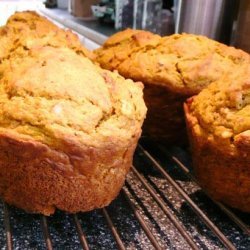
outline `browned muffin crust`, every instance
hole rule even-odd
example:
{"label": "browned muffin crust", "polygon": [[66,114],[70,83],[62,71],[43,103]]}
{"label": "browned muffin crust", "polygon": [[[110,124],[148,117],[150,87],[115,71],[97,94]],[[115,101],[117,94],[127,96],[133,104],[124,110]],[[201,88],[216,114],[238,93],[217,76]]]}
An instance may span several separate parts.
{"label": "browned muffin crust", "polygon": [[76,34],[69,30],[61,29],[44,17],[40,16],[36,12],[32,11],[25,11],[23,12],[17,12],[9,18],[6,25],[0,28],[0,44],[2,49],[0,51],[0,61],[11,56],[13,52],[18,53],[23,53],[27,50],[30,49],[44,46],[63,47],[71,48],[79,54],[87,57],[91,59],[93,58],[92,52],[88,51],[84,46],[82,46]]}
{"label": "browned muffin crust", "polygon": [[250,114],[250,67],[246,66],[230,76],[225,77],[219,81],[212,84],[197,96],[189,100],[185,106],[186,119],[192,150],[193,162],[195,173],[200,184],[208,193],[211,197],[226,204],[246,212],[250,212]]}
{"label": "browned muffin crust", "polygon": [[[198,93],[211,83],[230,73],[245,64],[250,64],[250,59],[249,54],[237,49],[222,44],[202,36],[187,34],[175,34],[170,36],[162,37],[157,36],[153,39],[152,33],[146,43],[142,42],[143,46],[138,46],[137,40],[131,38],[141,33],[138,31],[125,31],[116,34],[107,40],[103,47],[95,51],[97,60],[103,68],[114,70],[115,69],[126,78],[141,81],[145,84],[145,99],[148,110],[148,114],[143,129],[144,134],[149,135],[158,141],[168,144],[173,143],[181,143],[185,137],[179,135],[185,134],[185,124],[182,104],[184,99]],[[140,42],[140,36],[138,38]]]}
{"label": "browned muffin crust", "polygon": [[250,62],[250,58],[248,54],[242,51],[222,44],[203,36],[188,34],[176,34],[171,36],[161,38],[161,41],[154,47],[146,47],[134,53],[120,64],[117,69],[121,74],[129,78],[142,81],[146,84],[154,84],[163,86],[175,93],[179,93],[185,95],[192,95],[196,94],[211,83],[220,78],[222,75],[230,73],[235,67],[239,67],[244,64]]}
{"label": "browned muffin crust", "polygon": [[[169,36],[163,37],[147,32],[147,39],[144,39],[144,31],[134,30],[125,30],[110,37],[105,43],[103,47],[96,50],[96,59],[102,67],[113,70],[116,69],[123,75],[130,78],[142,81],[146,84],[152,84],[164,86],[171,91],[182,94],[191,95],[196,94],[211,83],[220,78],[221,76],[230,72],[236,67],[250,62],[250,55],[241,50],[221,44],[204,36],[188,34],[176,34]],[[123,51],[123,56],[119,58],[119,51]],[[113,67],[113,61],[116,61],[116,67]],[[109,57],[113,59],[111,63]]]}
{"label": "browned muffin crust", "polygon": [[126,29],[126,30],[118,32],[110,37],[103,45],[104,46],[96,50],[95,49],[95,54],[96,58],[95,59],[102,67],[107,69],[112,70],[118,69],[119,65],[125,60],[131,56],[131,54],[145,47],[152,47],[158,44],[159,40],[160,40],[160,36],[147,31],[140,30]]}
{"label": "browned muffin crust", "polygon": [[126,80],[117,74],[99,68],[86,58],[78,55],[73,50],[66,48],[54,48],[49,46],[30,50],[21,57],[12,57],[2,63],[0,86],[0,195],[5,201],[29,212],[42,213],[47,215],[51,214],[58,208],[68,212],[86,211],[108,205],[115,198],[124,182],[125,176],[130,167],[137,141],[141,133],[141,126],[145,116],[146,110],[142,95],[142,84]]}

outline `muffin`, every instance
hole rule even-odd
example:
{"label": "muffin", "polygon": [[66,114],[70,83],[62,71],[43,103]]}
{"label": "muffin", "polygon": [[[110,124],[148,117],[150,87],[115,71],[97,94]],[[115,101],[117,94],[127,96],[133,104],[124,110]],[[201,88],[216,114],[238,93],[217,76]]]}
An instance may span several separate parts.
{"label": "muffin", "polygon": [[141,132],[141,126],[145,116],[146,108],[143,99],[142,84],[127,80],[117,74],[102,69],[95,65],[88,59],[79,55],[70,48],[56,48],[48,46],[39,48],[33,48],[18,57],[11,57],[3,62],[0,71],[0,195],[4,201],[30,212],[48,215],[53,214],[56,208],[72,213],[100,208],[106,206],[116,197],[120,190],[131,165],[134,151]]}
{"label": "muffin", "polygon": [[[154,43],[146,44],[131,51],[130,49],[135,40],[131,38],[129,43],[113,43],[113,46],[109,45],[113,38],[109,38],[102,48],[95,50],[96,57],[95,59],[104,69],[117,69],[119,73],[125,77],[138,81],[142,81],[145,85],[144,94],[145,101],[148,108],[147,118],[143,127],[144,134],[148,135],[152,138],[165,144],[176,143],[182,144],[185,139],[185,121],[183,111],[183,102],[186,98],[198,93],[204,88],[214,81],[229,73],[239,67],[250,62],[250,58],[248,54],[242,51],[222,44],[202,36],[187,34],[175,34],[175,35],[154,39]],[[127,47],[129,52],[127,56],[120,57],[120,50],[125,51]],[[122,36],[122,31],[114,36]],[[112,53],[109,52],[112,48]]]}
{"label": "muffin", "polygon": [[26,50],[30,49],[44,46],[63,47],[71,48],[79,54],[87,57],[92,59],[92,53],[82,46],[76,34],[75,34],[68,30],[61,29],[45,18],[39,15],[33,11],[25,11],[23,12],[17,12],[9,18],[6,25],[0,28],[0,45],[4,48],[0,53],[0,61],[4,59],[9,57],[13,52],[18,53],[22,53]]}
{"label": "muffin", "polygon": [[202,188],[214,199],[228,205],[246,212],[250,212],[250,115],[250,66],[246,66],[229,76],[225,76],[202,91],[196,96],[188,100],[185,106],[186,121],[192,150],[193,164],[196,176]]}
{"label": "muffin", "polygon": [[104,68],[111,70],[117,69],[122,62],[128,58],[129,58],[132,53],[137,51],[145,47],[149,47],[157,45],[161,37],[160,36],[147,31],[140,30],[126,29],[126,30],[118,32],[106,40],[102,47],[95,50],[95,58],[98,63]]}

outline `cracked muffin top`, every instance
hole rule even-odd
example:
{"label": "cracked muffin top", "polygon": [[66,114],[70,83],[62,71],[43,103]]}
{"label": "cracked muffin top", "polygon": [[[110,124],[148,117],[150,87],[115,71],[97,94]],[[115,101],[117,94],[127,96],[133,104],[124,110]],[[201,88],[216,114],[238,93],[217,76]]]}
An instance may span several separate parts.
{"label": "cracked muffin top", "polygon": [[95,60],[104,68],[112,70],[117,69],[121,63],[125,60],[130,57],[131,54],[145,47],[149,47],[157,45],[161,37],[160,36],[147,31],[141,30],[126,29],[126,30],[118,32],[110,37],[106,41],[101,48],[95,50],[95,56],[96,56]]}
{"label": "cracked muffin top", "polygon": [[54,48],[49,46],[30,50],[19,57],[13,57],[3,62],[0,68],[0,133],[8,133],[23,139],[33,139],[55,148],[62,147],[63,142],[76,145],[98,146],[101,142],[110,144],[114,142],[125,146],[136,133],[140,133],[146,110],[142,95],[143,84],[135,83],[131,80],[126,80],[119,75],[102,69],[95,65],[87,58],[77,55],[74,51],[67,48]]}
{"label": "cracked muffin top", "polygon": [[[96,50],[96,59],[103,68],[110,69],[116,69],[125,77],[151,84],[162,85],[174,92],[180,93],[186,95],[191,95],[196,94],[211,83],[224,75],[229,73],[239,66],[250,63],[250,55],[238,49],[224,45],[220,43],[202,36],[187,34],[175,34],[170,36],[153,38],[153,34],[149,35],[148,41],[141,46],[134,45],[138,42],[131,38],[140,33],[133,34],[133,32],[129,35],[127,31],[124,31],[130,38],[126,38],[126,42],[120,41],[116,38],[116,42],[112,42],[113,37],[109,38],[102,48]],[[128,48],[129,53],[124,53],[120,57],[121,51],[126,51],[126,47],[130,48],[134,46],[138,49],[132,51]],[[141,41],[139,35],[137,40]],[[122,32],[120,32],[120,36],[122,36]],[[119,34],[113,36],[119,36]]]}
{"label": "cracked muffin top", "polygon": [[68,30],[61,29],[44,17],[40,16],[36,12],[32,11],[25,11],[23,12],[17,12],[9,18],[6,25],[0,28],[0,42],[1,46],[0,55],[0,61],[4,59],[9,57],[13,52],[18,53],[23,53],[23,50],[26,50],[43,46],[63,47],[67,47],[72,49],[78,53],[89,58],[92,58],[92,53],[82,46],[76,34],[75,34]]}
{"label": "cracked muffin top", "polygon": [[242,146],[244,150],[249,150],[250,146],[250,66],[247,65],[234,72],[232,72],[230,76],[225,76],[220,80],[211,84],[209,87],[203,90],[196,96],[188,101],[189,103],[189,109],[192,116],[196,118],[193,125],[197,135],[207,137],[209,141],[213,141],[220,146],[220,151],[225,146],[231,145],[230,146],[233,151],[234,146],[240,147]]}

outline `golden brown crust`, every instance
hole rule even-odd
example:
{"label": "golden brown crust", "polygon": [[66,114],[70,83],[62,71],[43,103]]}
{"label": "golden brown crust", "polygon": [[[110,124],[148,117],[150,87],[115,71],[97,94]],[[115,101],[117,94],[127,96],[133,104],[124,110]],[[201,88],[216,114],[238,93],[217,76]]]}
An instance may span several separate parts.
{"label": "golden brown crust", "polygon": [[[22,52],[25,50],[44,46],[63,47],[71,48],[79,54],[87,57],[93,60],[93,54],[89,51],[83,46],[81,44],[76,34],[75,34],[69,30],[65,30],[61,29],[44,17],[40,16],[36,12],[32,11],[25,11],[23,12],[17,12],[9,18],[6,25],[1,28],[0,34],[0,44],[4,44],[4,53],[2,50],[0,53],[0,61],[4,59],[9,57],[13,52],[17,53]],[[4,35],[1,35],[3,33],[4,31]]]}
{"label": "golden brown crust", "polygon": [[[116,69],[124,76],[135,80],[142,81],[146,84],[154,84],[164,86],[172,92],[187,95],[191,95],[196,94],[212,82],[220,78],[222,75],[227,74],[237,67],[250,62],[250,55],[238,49],[221,44],[215,41],[203,36],[188,34],[176,34],[164,37],[160,37],[156,35],[150,34],[147,39],[138,46],[138,42],[145,39],[131,39],[136,36],[140,37],[143,32],[127,30],[118,33],[108,39],[102,48],[96,50],[96,59],[102,67],[113,70]],[[123,56],[119,57],[119,51],[123,51]]]}
{"label": "golden brown crust", "polygon": [[[108,205],[117,195],[124,182],[126,173],[127,173],[132,163],[132,158],[139,134],[138,134],[131,140],[130,145],[118,146],[112,142],[99,148],[89,147],[83,147],[79,149],[80,154],[67,154],[58,150],[54,150],[50,147],[34,140],[27,140],[19,139],[17,135],[5,133],[0,135],[0,189],[0,193],[5,201],[29,212],[38,213],[42,213],[46,215],[53,214],[56,208],[73,213],[81,211],[87,211]],[[83,173],[81,169],[87,169]]]}
{"label": "golden brown crust", "polygon": [[[118,138],[130,138],[130,132],[138,128],[138,124],[144,119],[146,109],[142,97],[142,84],[127,80],[117,74],[99,68],[86,58],[79,56],[72,50],[65,48],[45,47],[31,50],[26,54],[21,57],[12,57],[7,61],[2,64],[2,76],[0,88],[1,97],[0,124],[4,124],[4,126],[11,126],[25,133],[31,133],[32,136],[36,135],[39,139],[40,133],[46,134],[50,137],[56,133],[49,132],[57,130],[59,134],[66,129],[78,131],[82,131],[87,141],[89,135],[101,134],[105,135],[119,135]],[[34,130],[32,135],[32,126],[39,127],[40,130]],[[25,126],[30,125],[27,132]]]}
{"label": "golden brown crust", "polygon": [[0,194],[6,202],[13,204],[30,212],[52,214],[56,208],[69,212],[86,211],[108,205],[117,195],[123,183],[130,166],[137,141],[141,133],[141,126],[145,116],[146,109],[142,96],[142,84],[126,80],[117,74],[102,69],[96,66],[88,59],[67,48],[57,48],[46,46],[41,48],[31,49],[25,53],[13,56],[3,62],[0,69],[0,158]]}
{"label": "golden brown crust", "polygon": [[197,122],[197,118],[191,115],[188,107],[185,108],[187,125],[192,151],[193,165],[195,174],[201,186],[212,198],[216,200],[243,211],[250,212],[250,170],[249,165],[250,163],[249,150],[242,150],[238,149],[236,154],[230,154],[230,152],[218,150],[213,141],[210,141],[208,138],[198,135],[195,129],[195,123]]}
{"label": "golden brown crust", "polygon": [[127,29],[117,33],[110,37],[104,44],[102,48],[95,50],[95,60],[104,68],[111,70],[118,69],[119,65],[125,60],[130,57],[130,55],[139,50],[145,47],[149,47],[157,45],[160,38],[159,36],[147,31]]}
{"label": "golden brown crust", "polygon": [[250,106],[250,100],[249,96],[250,84],[249,78],[250,74],[250,68],[248,67],[242,69],[233,76],[223,78],[221,81],[212,84],[197,96],[189,100],[185,106],[186,121],[192,150],[193,162],[195,173],[200,184],[214,199],[246,212],[250,212],[250,150],[250,118],[249,114]]}
{"label": "golden brown crust", "polygon": [[[125,77],[130,78],[134,80],[141,81],[145,84],[145,98],[148,109],[148,114],[144,126],[144,130],[146,134],[150,134],[153,138],[166,144],[172,143],[175,137],[175,143],[182,141],[178,135],[176,138],[176,131],[178,127],[180,135],[185,134],[184,117],[181,108],[184,99],[198,93],[209,84],[234,71],[246,64],[250,64],[250,58],[249,54],[237,49],[222,44],[202,36],[187,34],[176,34],[164,37],[155,37],[151,34],[146,42],[139,46],[137,42],[131,37],[140,35],[139,31],[128,30],[120,32],[109,38],[102,48],[95,51],[97,61],[103,67],[111,70],[115,69]],[[162,93],[158,90],[161,89]]]}
{"label": "golden brown crust", "polygon": [[118,32],[113,35],[108,39],[107,39],[103,45],[105,48],[113,46],[116,46],[121,43],[127,40],[131,40],[134,35],[140,32],[140,30],[130,29],[129,28],[123,31]]}

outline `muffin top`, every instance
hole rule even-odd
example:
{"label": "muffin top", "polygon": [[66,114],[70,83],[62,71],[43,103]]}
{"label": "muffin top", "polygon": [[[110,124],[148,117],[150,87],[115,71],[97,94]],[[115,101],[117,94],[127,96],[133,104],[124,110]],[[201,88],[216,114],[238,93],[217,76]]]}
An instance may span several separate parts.
{"label": "muffin top", "polygon": [[217,144],[230,144],[233,146],[242,146],[249,150],[250,146],[250,66],[246,65],[240,69],[230,74],[230,76],[225,76],[221,79],[213,83],[207,88],[203,90],[196,96],[189,100],[189,108],[192,116],[196,117],[196,124],[194,124],[195,131],[198,135],[205,136],[210,140],[215,140]]}
{"label": "muffin top", "polygon": [[18,57],[12,57],[0,65],[0,133],[9,134],[19,138],[38,141],[55,148],[60,148],[64,144],[97,146],[101,143],[119,143],[126,146],[134,135],[140,133],[146,110],[142,95],[143,85],[124,78],[117,74],[102,69],[95,65],[87,58],[77,55],[73,50],[66,48],[57,48],[47,46],[40,48],[32,49]]}
{"label": "muffin top", "polygon": [[43,46],[63,47],[67,47],[72,49],[78,53],[89,58],[93,58],[92,53],[82,46],[76,34],[75,34],[68,30],[61,29],[45,18],[39,15],[33,11],[25,11],[23,12],[17,12],[9,18],[6,25],[0,28],[0,43],[4,50],[0,51],[0,61],[4,59],[9,57],[13,52],[18,53],[21,51],[26,50]]}
{"label": "muffin top", "polygon": [[149,47],[157,45],[161,37],[148,31],[139,30],[127,29],[116,33],[114,35],[107,39],[103,45],[104,46],[94,51],[96,56],[95,60],[104,68],[112,70],[117,69],[122,62],[130,57],[131,54],[145,47]]}
{"label": "muffin top", "polygon": [[[117,36],[123,36],[122,32],[114,35],[116,39],[112,37],[108,39],[104,46],[96,51],[96,60],[104,67],[108,69],[116,69],[125,77],[142,81],[146,84],[152,84],[161,85],[175,92],[186,95],[191,95],[196,94],[205,87],[225,74],[229,73],[242,65],[250,62],[250,58],[249,54],[237,49],[222,44],[203,36],[188,34],[176,34],[160,38],[152,39],[150,37],[149,41],[155,41],[145,46],[137,46],[135,51],[128,49],[129,53],[125,52],[125,46],[129,47],[136,46],[134,39],[125,39],[130,43],[118,43],[112,42],[117,40]],[[112,44],[112,54],[107,44],[111,42]],[[118,56],[121,50],[127,56]],[[137,32],[135,35],[141,34]]]}

